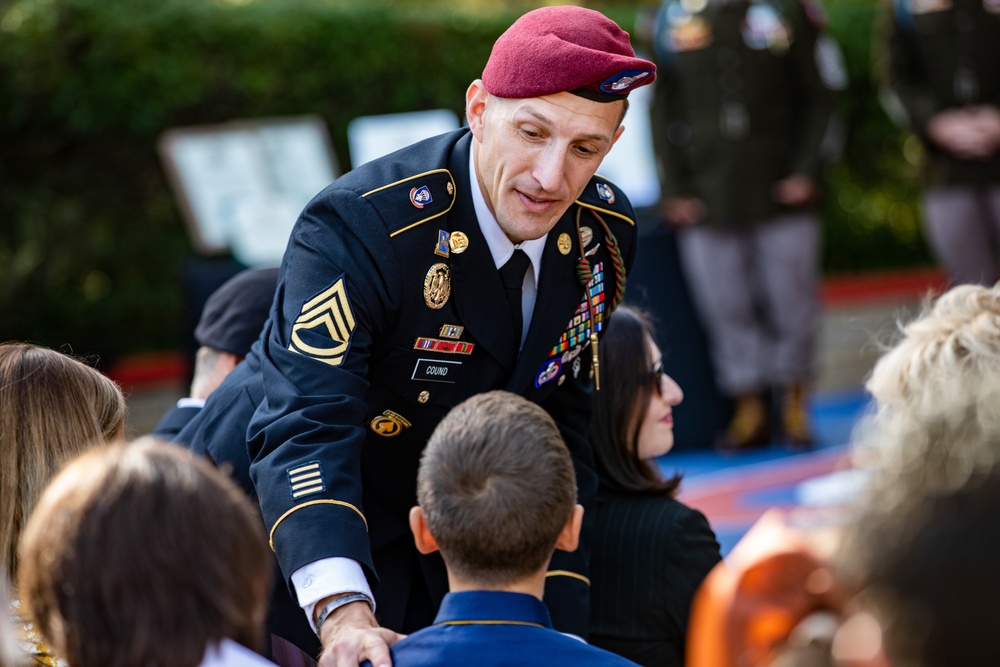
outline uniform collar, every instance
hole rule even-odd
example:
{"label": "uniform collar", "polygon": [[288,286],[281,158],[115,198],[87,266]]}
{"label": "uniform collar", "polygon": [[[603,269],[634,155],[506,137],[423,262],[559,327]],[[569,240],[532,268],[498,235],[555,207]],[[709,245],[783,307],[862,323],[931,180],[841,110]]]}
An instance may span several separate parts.
{"label": "uniform collar", "polygon": [[450,624],[494,624],[535,625],[547,628],[553,627],[547,608],[538,598],[528,594],[497,591],[466,591],[468,592],[449,593],[444,597],[435,621],[435,625]]}
{"label": "uniform collar", "polygon": [[478,223],[489,248],[495,264],[498,269],[506,263],[514,253],[515,248],[521,248],[529,257],[535,280],[535,285],[539,285],[539,277],[542,258],[546,242],[547,235],[537,239],[525,241],[516,246],[508,239],[486,203],[485,198],[479,186],[474,158],[474,152],[470,144],[469,158],[470,188]]}

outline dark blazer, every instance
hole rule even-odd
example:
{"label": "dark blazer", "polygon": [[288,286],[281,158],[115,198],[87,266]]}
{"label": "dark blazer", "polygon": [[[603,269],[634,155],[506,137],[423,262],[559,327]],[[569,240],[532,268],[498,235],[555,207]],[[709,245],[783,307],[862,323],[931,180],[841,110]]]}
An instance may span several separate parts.
{"label": "dark blazer", "polygon": [[[601,330],[615,293],[621,292],[636,251],[634,213],[623,192],[597,176],[549,234],[543,256],[535,310],[520,356],[515,359],[514,333],[502,284],[474,212],[469,176],[470,132],[461,130],[422,142],[357,169],[334,182],[308,205],[295,226],[280,272],[275,307],[249,357],[211,396],[202,416],[178,439],[223,461],[249,446],[250,474],[270,537],[286,577],[300,567],[325,557],[344,556],[360,562],[374,586],[380,623],[407,632],[428,623],[448,586],[439,556],[418,557],[406,518],[416,500],[415,481],[420,455],[432,430],[449,409],[472,394],[507,388],[542,405],[556,421],[574,457],[581,501],[592,508],[597,486],[587,434],[591,402],[589,333]],[[588,620],[587,547],[572,554],[556,553],[547,583],[547,597],[557,629],[586,636]],[[430,597],[430,616],[411,626],[407,604],[415,596]],[[463,252],[450,251],[446,239],[461,232],[469,242]]]}
{"label": "dark blazer", "polygon": [[582,667],[601,665],[621,667],[635,667],[629,661],[553,630],[545,606],[535,597],[521,593],[489,591],[448,593],[432,626],[414,633],[391,647],[393,667],[422,667],[427,665],[464,667],[473,664],[479,667],[497,667],[511,665],[549,667],[553,666]]}
{"label": "dark blazer", "polygon": [[683,667],[688,617],[693,595],[705,576],[721,559],[719,544],[705,517],[699,512],[672,498],[661,496],[605,494],[603,490],[598,505],[591,559],[592,597],[590,642],[648,667]]}

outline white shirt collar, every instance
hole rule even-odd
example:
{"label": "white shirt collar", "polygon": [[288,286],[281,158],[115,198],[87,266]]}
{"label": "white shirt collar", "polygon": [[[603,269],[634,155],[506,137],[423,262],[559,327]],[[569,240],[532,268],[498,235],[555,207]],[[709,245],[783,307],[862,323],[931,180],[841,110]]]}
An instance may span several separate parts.
{"label": "white shirt collar", "polygon": [[479,186],[473,152],[470,146],[470,159],[469,163],[470,183],[474,207],[479,224],[497,268],[502,267],[513,254],[515,248],[520,248],[527,254],[531,262],[535,285],[538,284],[542,258],[548,234],[538,239],[524,241],[517,246],[512,243],[501,228],[487,205],[485,198]]}

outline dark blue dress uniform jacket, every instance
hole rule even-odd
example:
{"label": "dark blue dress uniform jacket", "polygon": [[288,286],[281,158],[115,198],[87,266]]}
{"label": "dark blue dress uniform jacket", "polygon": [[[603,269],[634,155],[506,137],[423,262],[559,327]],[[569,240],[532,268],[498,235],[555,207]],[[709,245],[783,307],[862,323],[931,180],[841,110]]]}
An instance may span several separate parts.
{"label": "dark blue dress uniform jacket", "polygon": [[394,667],[466,665],[474,664],[480,667],[515,665],[551,667],[557,665],[580,667],[595,665],[626,667],[636,664],[617,655],[589,645],[553,630],[545,606],[536,598],[528,594],[491,591],[448,593],[432,626],[413,634],[390,647]]}
{"label": "dark blue dress uniform jacket", "polygon": [[[595,321],[598,332],[634,258],[636,237],[633,209],[622,192],[597,175],[550,233],[543,256],[535,309],[520,356],[515,358],[515,334],[500,278],[474,212],[469,175],[470,132],[461,130],[421,142],[358,168],[334,182],[306,207],[295,227],[283,262],[271,316],[247,360],[215,391],[200,416],[177,438],[221,463],[231,463],[238,479],[242,446],[249,446],[251,483],[284,575],[321,558],[339,556],[358,560],[375,587],[380,623],[406,632],[406,601],[424,584],[435,607],[448,588],[439,556],[418,558],[408,528],[407,513],[416,500],[415,481],[420,455],[431,432],[449,409],[474,393],[505,388],[539,403],[555,419],[574,457],[581,501],[592,508],[597,486],[587,434],[591,409],[591,352],[587,340]],[[557,628],[586,636],[588,614],[587,547],[572,554],[556,553],[545,593]],[[465,252],[440,252],[455,231],[467,235]]]}

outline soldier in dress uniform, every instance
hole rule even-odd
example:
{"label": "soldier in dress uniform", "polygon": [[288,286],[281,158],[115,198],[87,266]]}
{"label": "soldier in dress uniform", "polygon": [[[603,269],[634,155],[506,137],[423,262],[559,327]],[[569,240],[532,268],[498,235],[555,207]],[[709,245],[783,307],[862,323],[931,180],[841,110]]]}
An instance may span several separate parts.
{"label": "soldier in dress uniform", "polygon": [[817,4],[788,0],[666,0],[657,17],[654,31],[658,74],[652,117],[656,153],[661,166],[663,219],[679,229],[678,244],[686,277],[708,335],[719,389],[735,398],[733,418],[720,443],[727,448],[745,448],[770,443],[772,432],[765,397],[772,389],[780,400],[781,434],[793,445],[808,445],[812,439],[806,408],[806,390],[813,373],[818,310],[817,283],[820,226],[814,207],[820,194],[821,170],[836,137],[833,90],[845,84],[839,49],[822,31],[822,11]]}
{"label": "soldier in dress uniform", "polygon": [[[430,433],[449,409],[471,395],[504,388],[542,405],[556,422],[573,455],[581,503],[591,505],[596,489],[588,431],[592,391],[600,388],[599,333],[621,296],[636,249],[635,213],[622,191],[594,173],[621,133],[628,92],[655,79],[654,63],[635,57],[627,33],[597,11],[567,6],[542,8],[525,14],[498,39],[481,78],[471,83],[466,96],[468,128],[441,135],[355,169],[317,195],[297,221],[281,267],[274,307],[262,335],[245,362],[214,392],[202,412],[178,438],[219,462],[238,467],[249,452],[252,490],[258,496],[266,529],[290,588],[325,647],[320,664],[356,664],[361,658],[388,665],[388,647],[399,635],[430,624],[448,585],[440,556],[418,554],[407,526],[419,459]],[[586,637],[589,614],[585,524],[583,548],[554,558],[546,580],[546,600],[557,628]]]}
{"label": "soldier in dress uniform", "polygon": [[911,128],[925,145],[922,204],[924,227],[931,247],[953,283],[976,283],[991,286],[998,277],[997,251],[1000,244],[1000,56],[1000,0],[893,0],[887,19],[887,87],[897,119]]}

